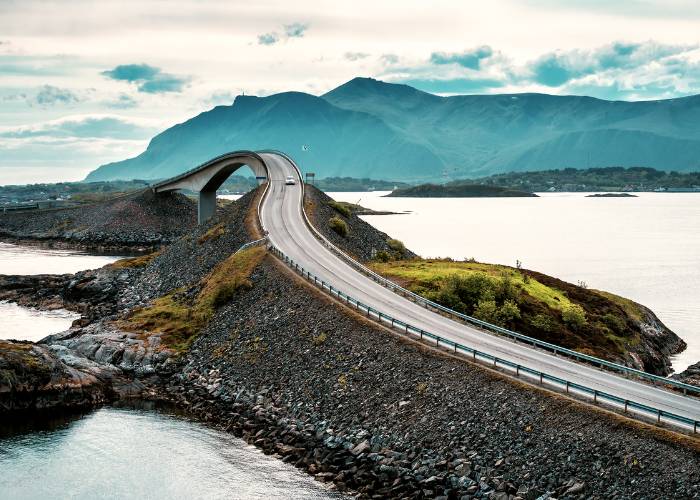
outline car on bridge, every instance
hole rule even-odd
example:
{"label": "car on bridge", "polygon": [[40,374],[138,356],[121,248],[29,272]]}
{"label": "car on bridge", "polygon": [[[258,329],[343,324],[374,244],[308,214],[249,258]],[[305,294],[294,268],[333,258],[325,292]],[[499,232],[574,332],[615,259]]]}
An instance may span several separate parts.
{"label": "car on bridge", "polygon": [[286,185],[295,185],[295,181],[293,177],[294,176],[287,176],[285,182]]}

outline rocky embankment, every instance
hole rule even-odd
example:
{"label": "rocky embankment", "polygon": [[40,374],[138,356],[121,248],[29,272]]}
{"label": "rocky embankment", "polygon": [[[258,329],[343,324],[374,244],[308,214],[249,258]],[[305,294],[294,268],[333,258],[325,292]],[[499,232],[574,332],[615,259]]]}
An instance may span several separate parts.
{"label": "rocky embankment", "polygon": [[[396,249],[390,246],[391,237],[375,228],[363,220],[353,211],[340,211],[333,207],[333,199],[314,187],[307,185],[305,189],[305,207],[311,222],[327,239],[357,259],[363,261],[370,261],[377,253],[382,252],[392,255],[396,254]],[[342,236],[332,229],[329,223],[334,217],[339,218],[347,224],[348,228],[347,234]],[[397,258],[413,258],[417,255],[407,249],[403,248],[398,251]]]}
{"label": "rocky embankment", "polygon": [[[92,315],[69,331],[34,344],[4,342],[0,349],[0,409],[33,408],[64,405],[59,397],[44,398],[42,391],[74,386],[82,396],[75,401],[90,405],[123,397],[158,398],[176,402],[195,417],[233,433],[343,491],[354,492],[365,498],[488,498],[504,500],[550,498],[691,498],[700,494],[697,442],[637,424],[519,383],[487,369],[416,344],[371,323],[313,289],[268,254],[232,292],[219,297],[201,329],[186,347],[170,345],[166,330],[192,318],[162,307],[165,335],[145,329],[124,330],[134,312],[152,310],[164,296],[187,302],[211,286],[217,268],[242,242],[254,238],[248,207],[254,206],[254,193],[228,207],[219,220],[194,229],[152,258],[139,260],[132,265],[108,266],[94,272],[78,294],[71,292],[82,280],[74,277],[38,278],[52,287],[51,302],[65,307],[104,308],[104,315]],[[348,218],[349,233],[378,245],[386,236]],[[31,294],[31,286],[15,287],[15,295]],[[31,349],[31,360],[16,352]]]}
{"label": "rocky embankment", "polygon": [[106,251],[153,250],[161,245],[171,243],[196,226],[196,205],[184,196],[176,193],[156,195],[147,189],[103,202],[64,209],[0,213],[0,238],[6,241],[29,241],[67,243],[70,247]]}

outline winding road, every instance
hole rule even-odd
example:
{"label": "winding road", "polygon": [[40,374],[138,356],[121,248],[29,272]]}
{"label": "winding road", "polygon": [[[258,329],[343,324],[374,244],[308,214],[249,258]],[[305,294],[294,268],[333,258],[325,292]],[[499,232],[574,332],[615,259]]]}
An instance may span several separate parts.
{"label": "winding road", "polygon": [[[700,399],[686,396],[563,358],[463,324],[431,311],[387,289],[353,268],[319,241],[307,225],[302,210],[303,192],[299,172],[288,158],[281,154],[265,152],[260,154],[268,168],[269,182],[268,192],[260,207],[260,219],[271,243],[304,268],[348,295],[384,313],[414,326],[506,360],[603,392],[695,420],[700,420]],[[286,176],[293,176],[298,182],[294,185],[285,185]]]}

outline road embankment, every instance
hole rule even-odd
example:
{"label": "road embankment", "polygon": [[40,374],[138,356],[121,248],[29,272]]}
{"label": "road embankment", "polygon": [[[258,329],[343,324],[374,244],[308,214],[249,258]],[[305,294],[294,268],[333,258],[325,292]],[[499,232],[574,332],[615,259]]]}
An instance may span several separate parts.
{"label": "road embankment", "polygon": [[[4,343],[0,348],[0,409],[16,408],[10,401],[22,401],[22,409],[65,406],[60,396],[45,398],[41,391],[48,379],[84,395],[74,406],[134,397],[174,401],[195,417],[233,433],[343,491],[358,492],[362,497],[537,498],[547,494],[559,498],[688,498],[697,493],[699,472],[697,441],[651,428],[519,383],[490,370],[416,344],[370,322],[313,289],[269,255],[239,277],[231,287],[217,270],[243,242],[253,239],[248,218],[258,192],[228,206],[214,222],[194,228],[155,255],[72,276],[9,280],[15,297],[34,296],[43,286],[47,302],[84,313],[72,329],[34,344]],[[359,238],[346,250],[358,254],[363,240],[378,245],[388,237],[346,217],[350,232]],[[171,333],[196,318],[197,329],[185,344],[174,344]],[[182,314],[188,304],[199,305],[203,297],[215,297],[202,317]],[[133,332],[134,318],[152,318],[157,311],[157,329],[144,324]],[[30,359],[15,353],[28,345],[40,353]]]}

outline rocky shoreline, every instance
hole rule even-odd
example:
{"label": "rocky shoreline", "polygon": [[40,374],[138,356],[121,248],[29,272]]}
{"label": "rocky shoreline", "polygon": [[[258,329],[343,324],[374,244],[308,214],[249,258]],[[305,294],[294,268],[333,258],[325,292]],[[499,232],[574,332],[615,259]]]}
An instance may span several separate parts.
{"label": "rocky shoreline", "polygon": [[[482,367],[425,348],[371,323],[317,292],[269,255],[253,269],[247,285],[218,307],[189,348],[183,351],[169,346],[162,335],[146,331],[127,332],[120,327],[120,319],[177,288],[185,296],[197,293],[198,285],[230,253],[255,236],[249,213],[258,193],[252,193],[231,205],[211,224],[193,228],[155,256],[134,267],[107,266],[101,269],[63,276],[1,277],[0,298],[38,307],[64,307],[84,315],[68,332],[51,336],[38,343],[1,342],[0,347],[0,411],[38,408],[92,406],[130,397],[174,402],[195,418],[224,429],[306,471],[333,487],[363,497],[536,499],[541,498],[691,498],[700,494],[697,441],[628,421],[514,381]],[[381,249],[388,237],[350,216],[347,220],[353,240],[341,242],[350,253],[369,259],[368,246]],[[318,222],[330,216],[331,212],[315,212]]]}

